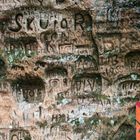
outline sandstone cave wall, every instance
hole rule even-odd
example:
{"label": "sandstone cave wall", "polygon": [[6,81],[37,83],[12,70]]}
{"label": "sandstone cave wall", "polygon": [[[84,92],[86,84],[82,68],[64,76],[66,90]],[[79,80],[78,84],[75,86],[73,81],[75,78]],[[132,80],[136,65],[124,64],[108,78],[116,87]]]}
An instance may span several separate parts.
{"label": "sandstone cave wall", "polygon": [[135,139],[135,103],[139,100],[140,90],[140,32],[139,34],[140,26],[139,20],[140,16],[139,1],[133,0],[46,0],[1,0],[0,3],[0,91],[0,140],[92,140],[118,140]]}

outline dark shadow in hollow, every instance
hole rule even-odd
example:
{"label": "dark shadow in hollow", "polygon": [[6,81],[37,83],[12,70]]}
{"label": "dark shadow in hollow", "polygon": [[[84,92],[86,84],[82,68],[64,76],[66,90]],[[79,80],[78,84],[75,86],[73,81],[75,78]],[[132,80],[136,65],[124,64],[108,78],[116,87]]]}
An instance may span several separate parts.
{"label": "dark shadow in hollow", "polygon": [[0,76],[4,76],[6,73],[6,65],[3,59],[1,57],[0,60]]}
{"label": "dark shadow in hollow", "polygon": [[21,128],[16,128],[11,130],[10,131],[10,137],[9,135],[10,138],[8,139],[13,140],[23,140],[21,139],[27,140],[31,140],[31,136],[28,130],[25,130]]}
{"label": "dark shadow in hollow", "polygon": [[125,59],[125,66],[132,68],[136,68],[136,69],[140,68],[140,50],[135,50],[137,51],[133,51],[126,54]]}
{"label": "dark shadow in hollow", "polygon": [[11,85],[13,90],[16,95],[17,99],[19,102],[24,101],[31,103],[38,102],[42,102],[45,95],[45,86],[44,82],[40,77],[36,76],[32,76],[28,74],[24,75],[26,76],[22,76],[13,81]]}
{"label": "dark shadow in hollow", "polygon": [[61,76],[67,76],[68,74],[67,70],[65,68],[61,67],[53,67],[49,68],[46,68],[45,71],[46,76],[48,77],[60,75]]}
{"label": "dark shadow in hollow", "polygon": [[126,140],[130,139],[131,140],[135,140],[136,138],[135,133],[135,129],[132,125],[125,123],[123,124],[122,124],[116,133],[113,138],[113,140]]}
{"label": "dark shadow in hollow", "polygon": [[81,74],[77,74],[73,76],[71,87],[72,92],[77,95],[78,93],[78,96],[84,96],[90,98],[92,98],[97,95],[101,94],[102,88],[102,79],[100,74],[90,73],[83,73]]}

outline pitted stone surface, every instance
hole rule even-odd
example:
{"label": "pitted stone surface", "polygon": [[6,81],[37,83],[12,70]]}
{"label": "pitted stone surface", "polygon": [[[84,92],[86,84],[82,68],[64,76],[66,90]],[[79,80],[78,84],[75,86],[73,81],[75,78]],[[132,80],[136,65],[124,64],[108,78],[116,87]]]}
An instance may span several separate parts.
{"label": "pitted stone surface", "polygon": [[136,0],[46,0],[1,0],[0,3],[0,140],[110,140],[135,139],[135,103],[140,100],[140,44],[140,32],[140,2]]}

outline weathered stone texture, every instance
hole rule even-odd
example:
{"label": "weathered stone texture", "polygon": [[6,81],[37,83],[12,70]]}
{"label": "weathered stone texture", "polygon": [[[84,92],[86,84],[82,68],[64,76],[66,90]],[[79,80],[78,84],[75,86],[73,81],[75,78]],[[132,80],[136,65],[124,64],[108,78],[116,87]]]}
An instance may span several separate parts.
{"label": "weathered stone texture", "polygon": [[112,140],[135,139],[135,103],[140,100],[140,43],[140,30],[140,2],[135,0],[43,0],[1,0],[0,3],[0,93],[0,140],[92,140]]}

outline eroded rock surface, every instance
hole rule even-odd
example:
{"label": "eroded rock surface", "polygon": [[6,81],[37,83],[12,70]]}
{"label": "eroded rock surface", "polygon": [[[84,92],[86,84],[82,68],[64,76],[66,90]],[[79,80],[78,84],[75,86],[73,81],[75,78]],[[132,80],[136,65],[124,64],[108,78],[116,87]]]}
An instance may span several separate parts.
{"label": "eroded rock surface", "polygon": [[135,139],[135,103],[140,100],[140,36],[140,2],[136,0],[46,0],[1,0],[0,3],[0,91],[0,140],[92,140],[118,140]]}

